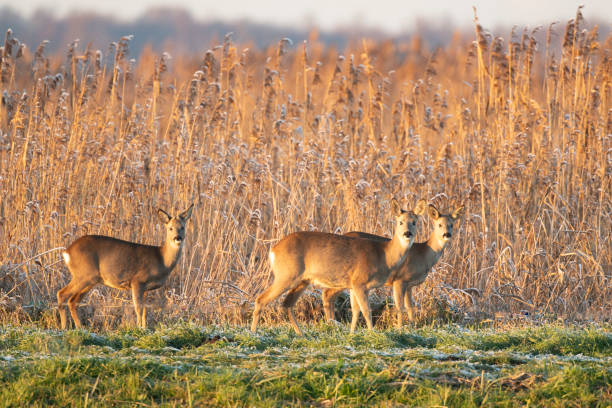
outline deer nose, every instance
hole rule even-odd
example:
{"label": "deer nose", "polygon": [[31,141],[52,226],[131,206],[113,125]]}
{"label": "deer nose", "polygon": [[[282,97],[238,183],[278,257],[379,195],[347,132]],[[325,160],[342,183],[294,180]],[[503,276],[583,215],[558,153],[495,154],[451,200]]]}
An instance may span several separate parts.
{"label": "deer nose", "polygon": [[452,234],[450,233],[444,233],[443,236],[445,238],[451,238],[452,236]]}
{"label": "deer nose", "polygon": [[412,233],[411,231],[407,231],[404,233],[405,237],[410,238],[412,237]]}

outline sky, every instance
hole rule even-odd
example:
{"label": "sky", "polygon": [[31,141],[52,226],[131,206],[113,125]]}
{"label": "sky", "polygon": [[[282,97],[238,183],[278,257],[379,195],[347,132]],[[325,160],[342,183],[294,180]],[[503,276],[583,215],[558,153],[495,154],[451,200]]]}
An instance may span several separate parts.
{"label": "sky", "polygon": [[574,16],[578,5],[584,4],[583,14],[587,20],[591,18],[612,23],[612,0],[587,0],[580,2],[565,0],[506,0],[502,1],[466,0],[316,0],[297,1],[283,0],[217,0],[213,1],[191,0],[99,0],[27,0],[19,2],[12,0],[0,0],[0,9],[7,6],[28,17],[37,9],[44,9],[58,16],[63,16],[73,11],[92,11],[126,20],[136,18],[150,8],[173,6],[187,10],[195,19],[205,21],[214,20],[235,21],[246,19],[260,23],[306,28],[317,26],[324,30],[357,25],[393,33],[408,31],[417,20],[423,19],[444,24],[448,23],[461,27],[471,25],[473,17],[472,5],[476,5],[481,23],[490,28],[515,25],[532,27],[549,24],[555,21],[565,22]]}

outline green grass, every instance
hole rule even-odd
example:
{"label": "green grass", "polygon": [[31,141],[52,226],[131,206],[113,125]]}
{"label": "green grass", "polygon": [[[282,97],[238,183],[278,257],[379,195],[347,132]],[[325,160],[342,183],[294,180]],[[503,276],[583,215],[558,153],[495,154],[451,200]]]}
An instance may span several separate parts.
{"label": "green grass", "polygon": [[32,327],[0,327],[0,406],[312,406],[474,406],[612,406],[612,332],[608,326],[583,328],[552,325],[504,330],[470,329],[455,325],[438,328],[374,331],[361,331],[351,336],[345,328],[323,324],[306,327],[304,338],[295,336],[289,327],[264,328],[255,335],[240,327],[204,327],[183,323],[153,330],[125,329],[101,333],[77,330],[63,332]]}

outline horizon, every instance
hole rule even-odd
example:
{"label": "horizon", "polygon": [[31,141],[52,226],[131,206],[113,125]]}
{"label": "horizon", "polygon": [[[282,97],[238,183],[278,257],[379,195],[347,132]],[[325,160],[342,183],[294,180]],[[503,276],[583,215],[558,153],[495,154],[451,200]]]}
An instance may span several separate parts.
{"label": "horizon", "polygon": [[402,5],[402,11],[397,13],[394,1],[380,0],[372,10],[367,2],[342,0],[331,3],[317,0],[305,5],[287,10],[279,0],[268,1],[256,4],[237,2],[208,4],[203,7],[193,0],[177,0],[171,6],[159,1],[136,0],[126,4],[118,0],[111,0],[103,2],[80,2],[76,0],[65,0],[55,3],[52,8],[44,0],[33,0],[18,7],[7,0],[0,0],[0,9],[10,10],[28,20],[37,14],[48,14],[59,19],[76,15],[91,14],[112,18],[124,24],[135,21],[157,10],[173,10],[186,12],[193,21],[204,23],[219,22],[234,24],[244,21],[251,23],[303,30],[315,29],[327,31],[362,29],[366,31],[378,31],[386,35],[396,35],[413,31],[415,25],[434,24],[461,29],[473,25],[473,4],[476,8],[478,17],[482,25],[491,29],[525,26],[530,27],[545,26],[555,22],[563,23],[575,17],[579,5],[583,3],[582,13],[586,21],[592,20],[610,22],[608,29],[612,24],[612,2],[599,0],[577,3],[569,0],[534,2],[523,0],[497,4],[484,1],[466,1],[438,0],[435,7],[413,3]]}

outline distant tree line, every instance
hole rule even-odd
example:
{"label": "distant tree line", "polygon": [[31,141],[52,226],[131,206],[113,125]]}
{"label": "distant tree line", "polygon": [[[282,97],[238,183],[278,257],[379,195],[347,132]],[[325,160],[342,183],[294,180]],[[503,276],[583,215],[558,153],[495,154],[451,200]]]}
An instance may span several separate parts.
{"label": "distant tree line", "polygon": [[[318,31],[314,29],[302,29],[289,26],[278,26],[245,21],[224,22],[220,21],[197,21],[185,10],[173,8],[158,8],[149,10],[141,16],[131,21],[121,21],[109,16],[92,13],[76,13],[63,17],[57,17],[46,11],[36,11],[29,19],[9,8],[0,8],[0,29],[2,33],[10,28],[18,39],[30,47],[36,47],[42,40],[48,40],[47,50],[51,52],[66,49],[77,37],[82,45],[90,43],[96,48],[105,48],[109,43],[127,35],[134,35],[130,47],[132,55],[138,56],[146,45],[151,45],[155,52],[168,51],[189,54],[205,52],[209,48],[220,42],[227,33],[233,33],[232,38],[236,43],[247,44],[261,48],[277,44],[280,39],[288,38],[297,44],[314,37],[320,42],[343,49],[352,41],[359,41],[363,38],[381,40],[390,38],[389,34],[371,29],[364,29],[357,26],[340,28],[333,31]],[[432,24],[416,24],[393,38],[397,40],[406,40],[418,30],[425,43],[433,47],[445,44],[452,38],[453,30],[448,24],[430,25]]]}
{"label": "distant tree line", "polygon": [[[34,48],[44,40],[50,41],[45,47],[48,52],[64,50],[78,38],[82,47],[90,43],[93,48],[104,49],[111,43],[127,35],[134,35],[130,45],[131,56],[138,57],[147,45],[157,52],[169,51],[171,55],[202,53],[221,42],[226,34],[231,33],[234,43],[261,48],[276,44],[283,38],[290,38],[295,46],[306,40],[313,39],[342,50],[350,43],[366,38],[410,43],[412,47],[431,49],[449,44],[458,35],[469,38],[475,35],[470,21],[464,27],[454,27],[448,20],[428,21],[416,19],[399,34],[395,35],[358,26],[344,27],[329,31],[319,31],[315,28],[308,29],[257,23],[246,20],[238,21],[198,21],[185,10],[178,8],[152,8],[139,17],[130,21],[122,21],[110,16],[93,13],[73,13],[61,18],[41,9],[28,18],[8,7],[0,8],[0,33],[5,33],[9,27],[20,41]],[[608,23],[599,24],[600,38],[606,38],[611,29]],[[512,30],[508,28],[496,28],[495,36],[508,37]],[[537,36],[540,43],[546,30],[542,29]],[[597,22],[587,20],[587,26],[594,26]]]}

